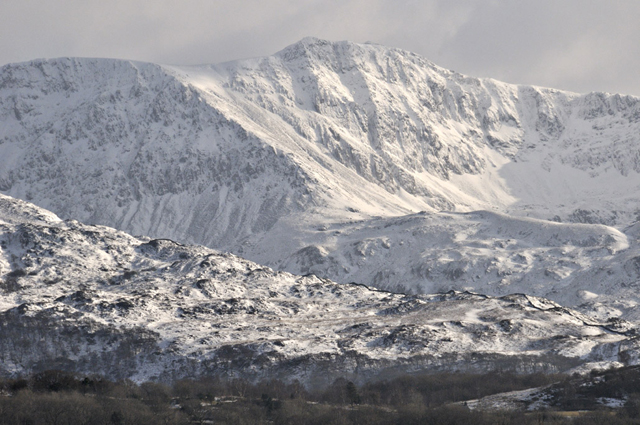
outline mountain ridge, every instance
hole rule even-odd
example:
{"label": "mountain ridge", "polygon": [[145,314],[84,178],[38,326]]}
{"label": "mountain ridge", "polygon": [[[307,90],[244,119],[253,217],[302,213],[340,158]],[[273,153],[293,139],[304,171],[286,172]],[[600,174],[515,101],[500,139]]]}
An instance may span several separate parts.
{"label": "mountain ridge", "polygon": [[[615,289],[634,285],[634,267],[610,267],[614,258],[622,264],[634,263],[636,244],[631,237],[627,253],[609,253],[605,239],[588,249],[566,242],[564,249],[522,237],[516,230],[510,239],[485,231],[486,241],[469,238],[475,227],[506,227],[524,217],[618,227],[609,229],[583,227],[585,234],[609,235],[614,239],[638,219],[640,98],[594,93],[585,95],[469,77],[438,67],[417,55],[397,49],[308,38],[269,57],[192,67],[164,66],[112,60],[65,59],[4,66],[0,72],[0,184],[3,193],[30,200],[68,218],[110,225],[135,234],[146,234],[227,250],[273,267],[299,273],[307,270],[343,282],[350,280],[413,292],[441,289],[471,289],[496,295],[532,288],[535,294],[574,304],[585,302],[577,283],[587,275],[587,296],[612,301],[593,269],[612,270]],[[386,243],[399,218],[421,212],[433,214],[434,225],[413,227],[418,237],[403,241],[419,251],[409,263],[399,253],[395,258],[397,269],[416,270],[414,274],[380,269],[372,259],[355,251],[373,241],[393,253],[403,245]],[[436,239],[446,228],[445,255],[429,248],[429,238]],[[471,219],[451,214],[485,210],[507,215]],[[575,229],[568,224],[556,226],[561,240]],[[558,266],[563,251],[573,254]],[[520,248],[500,252],[499,244]],[[434,280],[424,273],[431,266]],[[368,228],[380,229],[374,236]]]}

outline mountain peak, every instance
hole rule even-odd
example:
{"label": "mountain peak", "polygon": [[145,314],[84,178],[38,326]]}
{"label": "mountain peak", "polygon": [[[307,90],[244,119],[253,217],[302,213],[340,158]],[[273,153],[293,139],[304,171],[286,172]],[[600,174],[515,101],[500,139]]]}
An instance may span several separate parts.
{"label": "mountain peak", "polygon": [[304,38],[297,42],[286,47],[274,55],[284,58],[286,60],[292,60],[296,58],[305,57],[309,58],[312,57],[329,59],[333,54],[334,47],[340,44],[349,43],[347,42],[335,42],[310,36]]}
{"label": "mountain peak", "polygon": [[371,42],[361,43],[352,42],[347,40],[333,41],[312,36],[308,36],[303,38],[299,41],[290,45],[280,51],[275,55],[284,55],[304,52],[318,54],[327,53],[332,51],[355,52],[353,51],[373,50],[391,52],[400,52],[404,55],[418,56],[413,53],[396,48],[390,47],[380,44]]}
{"label": "mountain peak", "polygon": [[[0,69],[0,192],[32,201],[66,218],[113,226],[129,232],[201,244],[239,254],[272,267],[391,288],[424,291],[468,288],[501,296],[508,288],[520,291],[527,282],[541,282],[531,294],[575,300],[576,294],[555,295],[554,288],[567,288],[585,277],[597,283],[597,276],[586,276],[620,250],[606,241],[621,235],[596,225],[622,226],[635,220],[638,198],[640,103],[637,98],[600,95],[583,95],[467,77],[438,68],[419,56],[405,51],[376,45],[328,41],[310,37],[288,47],[275,56],[204,67],[166,67],[111,60],[59,60],[57,68],[39,62]],[[564,246],[577,257],[571,264],[559,267],[547,252],[551,246]],[[506,217],[459,217],[449,213],[488,210],[503,213]],[[516,219],[518,215],[566,222],[560,228]],[[626,273],[636,273],[632,260],[614,272],[622,285]],[[386,251],[399,253],[395,262],[379,268],[378,260],[393,257]],[[589,232],[566,221],[593,227]],[[506,260],[493,261],[498,249]],[[518,230],[527,227],[536,239]],[[551,263],[533,261],[538,255]]]}

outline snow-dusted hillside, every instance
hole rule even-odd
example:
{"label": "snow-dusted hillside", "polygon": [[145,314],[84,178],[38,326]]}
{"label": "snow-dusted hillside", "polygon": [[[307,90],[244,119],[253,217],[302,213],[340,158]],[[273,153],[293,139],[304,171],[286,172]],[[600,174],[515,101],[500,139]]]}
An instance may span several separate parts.
{"label": "snow-dusted hillside", "polygon": [[[197,67],[173,67],[104,59],[58,59],[8,65],[0,70],[0,191],[52,210],[62,217],[113,226],[134,234],[146,234],[227,250],[264,264],[294,272],[310,271],[343,282],[353,280],[386,288],[432,291],[443,288],[467,288],[494,294],[522,291],[572,303],[596,302],[638,283],[633,225],[627,234],[620,233],[637,220],[640,197],[640,98],[594,93],[584,95],[468,77],[439,67],[412,53],[371,44],[333,43],[309,37],[270,57]],[[531,220],[526,217],[570,223],[560,224]],[[383,248],[366,250],[372,242]],[[459,214],[481,210],[495,213]],[[398,236],[411,228],[411,237]]]}
{"label": "snow-dusted hillside", "polygon": [[314,241],[281,263],[276,261],[277,267],[302,274],[329,275],[342,282],[368,282],[373,286],[386,288],[399,292],[425,293],[482,289],[487,295],[502,295],[517,292],[548,297],[566,305],[579,306],[586,311],[606,317],[623,314],[627,319],[640,320],[637,307],[640,301],[637,290],[640,273],[640,248],[632,228],[628,229],[630,236],[605,225],[567,224],[528,218],[518,218],[485,211],[468,213],[422,213],[390,219],[382,218],[344,224],[334,224],[317,233]]}
{"label": "snow-dusted hillside", "polygon": [[382,373],[422,370],[473,370],[562,371],[587,365],[637,364],[639,348],[633,325],[621,320],[599,321],[544,299],[520,294],[494,298],[471,293],[452,292],[444,294],[411,296],[372,290],[360,285],[338,284],[312,276],[304,277],[274,271],[232,255],[197,246],[185,246],[169,240],[134,237],[107,227],[83,225],[76,221],[61,221],[52,214],[23,201],[0,195],[0,375],[9,375],[54,368],[138,379],[170,379],[207,374],[226,376],[297,378],[316,386],[344,375],[360,381]]}

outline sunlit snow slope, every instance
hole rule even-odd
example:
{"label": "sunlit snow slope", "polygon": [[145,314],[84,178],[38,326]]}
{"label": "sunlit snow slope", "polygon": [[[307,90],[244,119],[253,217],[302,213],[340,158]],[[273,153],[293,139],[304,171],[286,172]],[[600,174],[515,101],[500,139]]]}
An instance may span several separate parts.
{"label": "sunlit snow slope", "polygon": [[[297,273],[308,271],[343,282],[351,280],[389,288],[429,292],[443,288],[469,288],[493,294],[521,291],[572,303],[591,302],[639,281],[634,252],[636,233],[624,230],[636,221],[640,196],[640,98],[596,93],[585,95],[469,77],[441,68],[412,53],[376,45],[325,41],[307,38],[269,57],[196,67],[173,67],[106,59],[56,59],[9,65],[0,69],[0,191],[50,209],[62,217],[113,226],[132,233],[164,237],[230,251],[271,266]],[[411,237],[399,241],[402,217],[414,223]],[[363,249],[373,241],[383,247],[374,251]],[[414,249],[406,256],[402,243]],[[490,213],[460,214],[484,210]]]}

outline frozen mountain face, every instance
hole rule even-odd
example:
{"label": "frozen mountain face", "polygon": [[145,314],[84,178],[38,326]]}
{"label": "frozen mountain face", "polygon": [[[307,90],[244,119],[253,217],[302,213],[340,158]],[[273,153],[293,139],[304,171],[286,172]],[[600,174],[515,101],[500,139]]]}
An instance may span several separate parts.
{"label": "frozen mountain face", "polygon": [[80,59],[60,59],[4,67],[0,76],[2,134],[1,139],[0,189],[47,207],[65,217],[112,225],[138,233],[172,236],[209,242],[222,241],[232,244],[248,234],[270,226],[273,221],[304,204],[305,178],[290,158],[280,155],[223,113],[205,103],[197,91],[177,80],[160,66],[119,61]]}
{"label": "frozen mountain face", "polygon": [[579,367],[614,364],[638,364],[639,345],[633,325],[617,318],[600,321],[542,298],[520,294],[494,298],[467,292],[412,296],[373,290],[361,285],[336,283],[313,276],[302,277],[274,271],[232,255],[197,246],[185,246],[169,240],[134,237],[107,227],[83,225],[76,221],[61,221],[52,214],[23,201],[0,195],[0,376],[17,375],[55,367],[85,373],[101,373],[112,378],[169,380],[204,375],[228,377],[299,379],[311,385],[325,385],[340,375],[364,382],[374,376],[421,370],[465,370],[564,371]]}
{"label": "frozen mountain face", "polygon": [[[234,252],[277,269],[415,292],[465,288],[496,295],[520,291],[576,305],[586,302],[598,309],[622,288],[631,288],[638,282],[636,221],[640,189],[640,98],[596,93],[584,95],[468,77],[439,67],[412,53],[370,44],[336,43],[307,38],[272,56],[209,66],[173,67],[114,60],[86,59],[44,60],[5,66],[0,71],[0,191],[47,208],[64,218],[109,225],[133,234],[145,234]],[[625,304],[620,312],[633,311],[633,305]]]}

